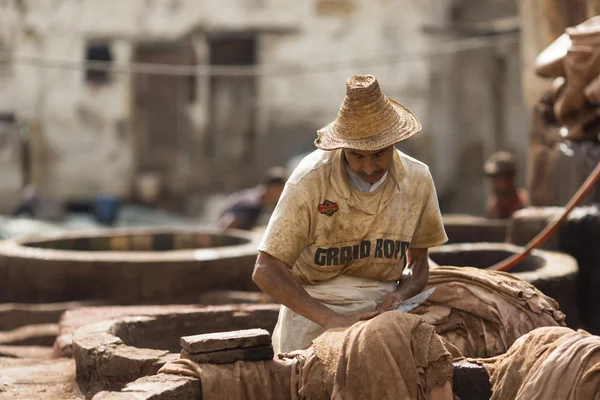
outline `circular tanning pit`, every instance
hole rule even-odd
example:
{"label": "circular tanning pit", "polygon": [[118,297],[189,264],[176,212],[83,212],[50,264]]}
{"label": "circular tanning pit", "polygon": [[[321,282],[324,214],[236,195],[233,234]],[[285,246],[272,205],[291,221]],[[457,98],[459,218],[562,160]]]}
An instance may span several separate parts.
{"label": "circular tanning pit", "polygon": [[162,252],[184,250],[193,250],[243,245],[250,242],[250,239],[239,236],[219,234],[213,234],[206,232],[194,232],[169,231],[165,232],[132,232],[81,236],[65,237],[21,242],[22,246],[29,248],[74,251],[97,252]]}
{"label": "circular tanning pit", "polygon": [[11,240],[0,243],[0,302],[19,302],[40,303],[72,301],[92,299],[117,304],[170,304],[197,303],[202,292],[220,290],[258,290],[250,279],[257,253],[256,235],[237,231],[195,230],[178,228],[174,229],[120,229],[102,230],[87,234],[66,234],[46,239],[31,239]]}
{"label": "circular tanning pit", "polygon": [[256,328],[262,328],[272,332],[276,323],[279,310],[279,305],[236,305],[208,307],[200,309],[165,307],[163,313],[156,313],[152,315],[128,317],[94,323],[79,328],[73,335],[73,353],[77,368],[77,380],[81,388],[89,397],[102,390],[119,390],[127,384],[141,377],[156,374],[159,368],[168,361],[179,358],[180,337],[198,334]]}
{"label": "circular tanning pit", "polygon": [[[523,261],[515,266],[509,273],[532,284],[546,295],[555,299],[560,305],[561,310],[566,314],[568,326],[575,328],[580,327],[580,323],[576,301],[577,288],[576,284],[578,269],[577,261],[571,256],[561,253],[539,250],[533,250],[531,254]],[[491,266],[511,256],[521,252],[523,248],[509,244],[501,243],[467,243],[463,244],[452,244],[430,249],[429,255],[434,262],[441,266],[445,265],[456,266],[469,266],[483,269]]]}
{"label": "circular tanning pit", "polygon": [[461,243],[496,242],[504,242],[507,234],[508,224],[508,220],[503,220],[489,219],[467,215],[448,214],[443,216],[444,227],[448,238],[448,244]]}

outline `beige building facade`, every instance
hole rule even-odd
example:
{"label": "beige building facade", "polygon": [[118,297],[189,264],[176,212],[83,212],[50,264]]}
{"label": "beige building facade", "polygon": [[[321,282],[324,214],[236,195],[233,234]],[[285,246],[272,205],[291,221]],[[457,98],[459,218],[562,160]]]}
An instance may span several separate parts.
{"label": "beige building facade", "polygon": [[[67,201],[87,201],[100,194],[113,194],[125,199],[136,198],[136,183],[151,175],[160,184],[162,195],[182,208],[188,195],[230,191],[256,183],[267,167],[286,163],[291,156],[311,150],[316,130],[333,119],[343,98],[346,78],[355,73],[376,74],[385,93],[411,108],[423,121],[424,131],[401,148],[430,165],[444,212],[482,212],[486,192],[480,165],[489,153],[501,149],[516,151],[524,166],[527,142],[527,113],[521,99],[518,32],[513,40],[497,46],[490,42],[519,30],[493,21],[516,19],[517,2],[449,0],[314,0],[301,2],[285,0],[0,0],[0,114],[10,114],[27,126],[25,173],[21,180],[35,183],[44,194]],[[16,196],[0,196],[0,212],[7,212]],[[5,193],[19,189],[13,182],[0,187]],[[470,37],[487,35],[470,46]]]}

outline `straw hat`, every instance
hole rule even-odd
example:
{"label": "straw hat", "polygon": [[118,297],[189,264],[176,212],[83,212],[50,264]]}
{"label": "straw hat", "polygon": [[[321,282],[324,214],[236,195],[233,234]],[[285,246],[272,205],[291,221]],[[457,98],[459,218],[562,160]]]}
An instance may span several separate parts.
{"label": "straw hat", "polygon": [[376,78],[372,75],[357,75],[349,78],[346,84],[346,96],[339,110],[338,118],[318,131],[318,138],[314,141],[317,148],[324,150],[333,150],[343,148],[365,151],[373,151],[382,149],[409,138],[421,130],[421,125],[418,119],[410,110],[399,103],[383,95]]}

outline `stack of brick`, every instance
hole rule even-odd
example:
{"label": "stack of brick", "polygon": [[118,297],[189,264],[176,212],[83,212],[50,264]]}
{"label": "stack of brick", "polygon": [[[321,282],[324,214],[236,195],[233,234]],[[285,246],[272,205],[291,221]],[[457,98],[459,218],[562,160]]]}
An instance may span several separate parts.
{"label": "stack of brick", "polygon": [[222,364],[226,364],[233,363],[237,361],[254,361],[269,360],[273,359],[274,353],[271,343],[271,338],[268,332],[262,329],[249,329],[234,331],[222,332],[181,337],[180,342],[182,348],[180,356],[183,359],[188,359],[197,363]]}

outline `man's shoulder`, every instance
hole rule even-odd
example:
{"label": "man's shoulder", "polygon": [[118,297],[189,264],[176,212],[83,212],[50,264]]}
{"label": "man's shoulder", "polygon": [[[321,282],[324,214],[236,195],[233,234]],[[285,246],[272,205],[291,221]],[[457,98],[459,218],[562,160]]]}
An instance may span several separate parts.
{"label": "man's shoulder", "polygon": [[317,185],[330,174],[335,152],[331,151],[315,150],[304,158],[294,170],[286,183],[293,185],[307,187]]}
{"label": "man's shoulder", "polygon": [[406,173],[410,177],[418,177],[429,176],[430,174],[428,165],[423,162],[416,159],[396,149],[396,151],[401,161]]}

